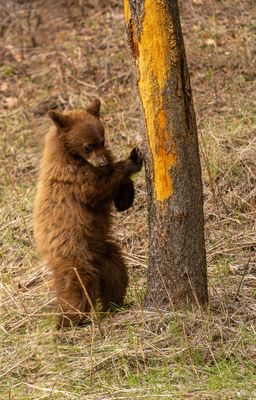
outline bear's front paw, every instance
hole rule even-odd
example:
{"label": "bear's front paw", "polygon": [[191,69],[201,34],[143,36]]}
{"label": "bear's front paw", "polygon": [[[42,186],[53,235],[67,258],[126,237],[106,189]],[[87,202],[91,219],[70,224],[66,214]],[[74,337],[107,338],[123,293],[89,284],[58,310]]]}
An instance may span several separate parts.
{"label": "bear's front paw", "polygon": [[133,162],[135,164],[139,167],[139,170],[142,166],[143,160],[144,159],[142,151],[137,147],[135,147],[131,152],[129,157]]}

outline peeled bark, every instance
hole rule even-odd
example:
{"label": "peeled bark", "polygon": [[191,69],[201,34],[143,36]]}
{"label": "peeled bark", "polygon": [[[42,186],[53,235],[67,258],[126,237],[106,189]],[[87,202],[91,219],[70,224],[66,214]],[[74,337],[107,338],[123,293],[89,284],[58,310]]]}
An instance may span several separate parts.
{"label": "peeled bark", "polygon": [[124,0],[125,21],[129,48],[134,62],[135,80],[140,100],[145,129],[146,157],[146,172],[149,210],[149,248],[148,285],[145,305],[149,307],[162,308],[182,307],[186,304],[195,303],[199,305],[206,305],[208,300],[206,262],[204,236],[203,199],[201,172],[195,114],[182,34],[177,0]]}

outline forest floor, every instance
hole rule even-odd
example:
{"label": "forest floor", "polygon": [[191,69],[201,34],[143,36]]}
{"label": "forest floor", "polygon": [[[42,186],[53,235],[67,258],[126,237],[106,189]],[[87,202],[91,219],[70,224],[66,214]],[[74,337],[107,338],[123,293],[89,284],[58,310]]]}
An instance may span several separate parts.
{"label": "forest floor", "polygon": [[122,3],[117,0],[58,1],[40,0],[28,1],[0,0],[0,198],[1,309],[0,320],[0,398],[12,400],[39,399],[215,399],[256,399],[256,307],[255,303],[256,263],[255,202],[256,192],[256,83],[256,12],[254,0],[180,0],[180,9],[197,117],[203,175],[205,206],[205,230],[209,281],[210,303],[208,312],[149,312],[143,308],[147,269],[147,209],[144,170],[135,179],[137,195],[134,207],[122,214],[114,214],[116,236],[122,246],[129,267],[130,281],[126,307],[118,313],[110,314],[98,324],[56,332],[49,275],[46,267],[35,251],[32,232],[32,207],[44,136],[50,125],[47,111],[52,108],[82,108],[96,95],[102,100],[102,118],[106,127],[107,141],[118,159],[126,156],[134,145],[142,141],[139,108],[133,84],[132,70],[125,37]]}

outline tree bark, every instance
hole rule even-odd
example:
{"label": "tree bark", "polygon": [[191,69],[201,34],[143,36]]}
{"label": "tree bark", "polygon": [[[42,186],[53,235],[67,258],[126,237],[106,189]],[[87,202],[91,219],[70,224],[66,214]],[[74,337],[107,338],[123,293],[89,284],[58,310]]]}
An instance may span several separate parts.
{"label": "tree bark", "polygon": [[145,306],[155,308],[176,308],[193,303],[204,305],[208,303],[207,276],[204,237],[203,197],[200,162],[195,114],[182,34],[177,0],[124,0],[124,9],[128,44],[134,63],[135,79],[144,118],[145,134],[146,174],[148,198],[149,240],[148,285]]}

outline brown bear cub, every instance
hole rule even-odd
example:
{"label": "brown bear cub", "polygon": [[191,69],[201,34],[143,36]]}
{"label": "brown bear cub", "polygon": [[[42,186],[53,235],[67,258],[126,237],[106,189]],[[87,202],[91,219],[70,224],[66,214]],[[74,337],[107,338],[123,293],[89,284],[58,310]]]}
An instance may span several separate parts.
{"label": "brown bear cub", "polygon": [[[104,128],[99,118],[100,102],[96,99],[86,110],[61,113],[52,110],[49,114],[54,124],[47,135],[35,201],[34,208],[34,234],[38,249],[53,273],[54,288],[56,293],[59,311],[61,315],[58,321],[58,328],[75,324],[81,324],[99,299],[102,305],[102,311],[107,310],[111,302],[122,306],[128,283],[127,269],[119,247],[113,240],[111,236],[111,208],[113,201],[122,209],[126,209],[133,203],[133,186],[130,176],[141,169],[143,160],[141,153],[137,148],[133,149],[129,157],[125,161],[114,162],[110,151],[105,147]],[[122,194],[122,188],[130,197],[127,204]]]}

